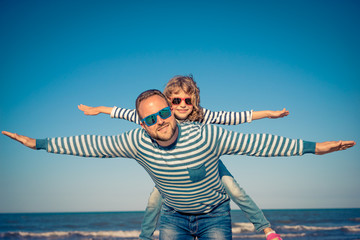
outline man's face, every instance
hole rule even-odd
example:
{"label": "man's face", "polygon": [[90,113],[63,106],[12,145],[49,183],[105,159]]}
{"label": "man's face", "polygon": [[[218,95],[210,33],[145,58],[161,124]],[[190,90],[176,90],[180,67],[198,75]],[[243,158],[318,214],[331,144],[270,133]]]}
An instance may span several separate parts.
{"label": "man's face", "polygon": [[[173,114],[168,118],[163,120],[160,116],[156,116],[158,121],[152,126],[148,126],[143,122],[141,122],[141,126],[146,130],[151,137],[157,141],[160,145],[165,146],[169,145],[175,141],[177,137],[177,131],[176,133],[177,128],[176,121]],[[138,110],[141,118],[144,118],[152,114],[158,113],[162,109],[168,107],[166,100],[161,97],[157,95],[154,95],[142,101],[139,106]]]}

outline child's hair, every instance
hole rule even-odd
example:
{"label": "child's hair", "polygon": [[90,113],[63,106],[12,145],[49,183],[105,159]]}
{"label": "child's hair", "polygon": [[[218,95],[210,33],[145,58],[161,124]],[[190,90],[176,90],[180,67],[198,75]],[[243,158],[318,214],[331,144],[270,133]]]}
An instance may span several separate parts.
{"label": "child's hair", "polygon": [[200,91],[195,82],[192,75],[186,76],[184,76],[178,75],[169,80],[164,90],[164,95],[168,98],[171,103],[170,98],[171,94],[176,94],[178,93],[180,89],[191,96],[191,100],[193,107],[193,111],[189,114],[190,115],[186,118],[191,121],[201,121],[203,118],[203,111],[201,106],[200,105]]}

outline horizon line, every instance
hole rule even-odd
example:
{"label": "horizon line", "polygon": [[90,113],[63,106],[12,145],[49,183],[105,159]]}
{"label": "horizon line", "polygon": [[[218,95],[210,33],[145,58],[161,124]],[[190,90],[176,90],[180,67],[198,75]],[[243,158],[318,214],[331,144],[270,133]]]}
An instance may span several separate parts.
{"label": "horizon line", "polygon": [[[103,213],[107,214],[118,213],[138,213],[145,212],[145,210],[130,210],[126,211],[61,211],[58,212],[54,211],[34,212],[0,212],[0,214],[94,214]],[[349,209],[347,210],[356,209],[360,209],[360,207],[336,207],[334,208],[293,208],[265,209],[260,209],[263,211],[274,211],[293,210],[344,210]],[[243,211],[240,209],[231,209],[231,211]]]}

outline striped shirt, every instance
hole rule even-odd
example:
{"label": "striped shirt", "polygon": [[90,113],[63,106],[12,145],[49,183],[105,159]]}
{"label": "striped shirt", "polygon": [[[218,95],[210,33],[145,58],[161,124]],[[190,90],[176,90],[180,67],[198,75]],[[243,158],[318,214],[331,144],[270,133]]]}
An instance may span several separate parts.
{"label": "striped shirt", "polygon": [[268,134],[245,134],[227,130],[216,125],[205,125],[197,123],[178,124],[179,132],[177,140],[169,147],[161,147],[141,128],[135,129],[116,136],[105,136],[85,135],[70,137],[49,138],[37,141],[37,149],[45,149],[51,153],[66,154],[85,157],[110,158],[112,157],[133,158],[148,172],[162,196],[165,204],[180,212],[193,214],[206,213],[228,199],[227,195],[221,182],[218,171],[218,160],[220,156],[237,154],[262,157],[281,156],[292,156],[315,152],[315,143],[299,140],[295,140]]}
{"label": "striped shirt", "polygon": [[[252,111],[234,112],[230,112],[224,111],[214,112],[207,109],[202,108],[203,110],[204,116],[203,120],[199,121],[200,123],[209,124],[235,125],[246,123],[250,123],[252,120]],[[117,118],[127,120],[135,123],[140,124],[140,120],[135,109],[129,109],[121,108],[114,106],[110,115],[113,118]]]}

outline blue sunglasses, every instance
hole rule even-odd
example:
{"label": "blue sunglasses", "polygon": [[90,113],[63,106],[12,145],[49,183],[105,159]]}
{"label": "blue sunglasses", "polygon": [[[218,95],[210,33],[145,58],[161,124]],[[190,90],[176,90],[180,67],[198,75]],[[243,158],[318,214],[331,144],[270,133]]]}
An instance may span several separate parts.
{"label": "blue sunglasses", "polygon": [[157,115],[159,115],[162,119],[166,119],[170,117],[171,115],[171,111],[170,107],[168,107],[161,109],[159,112],[152,114],[142,119],[141,122],[144,122],[147,126],[151,126],[155,124],[156,124],[157,120]]}

